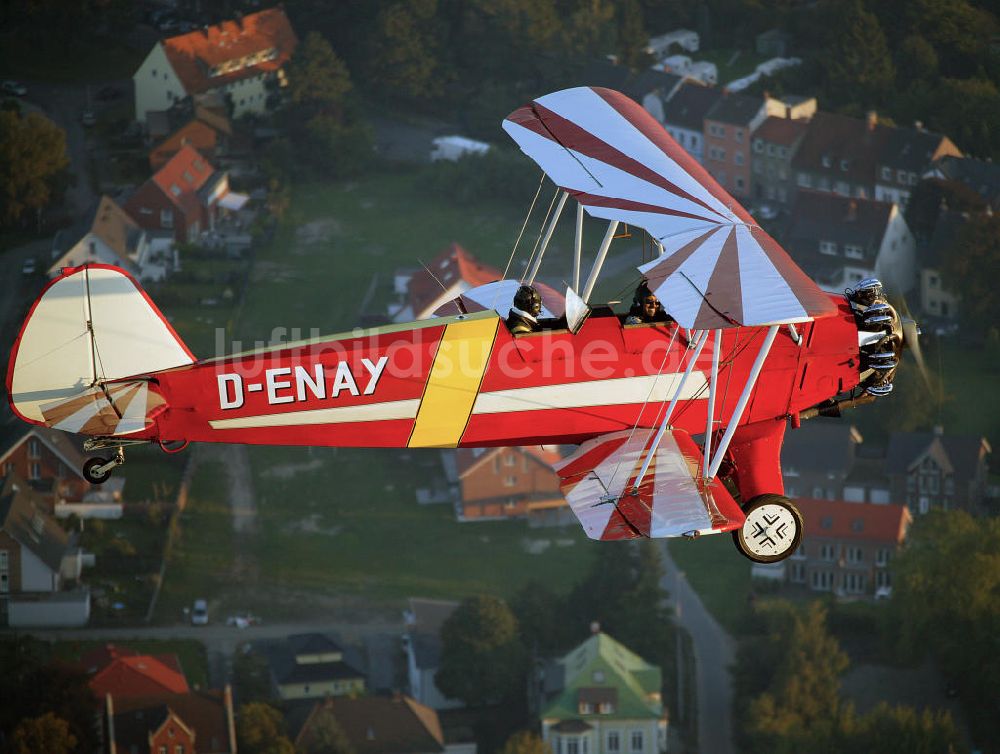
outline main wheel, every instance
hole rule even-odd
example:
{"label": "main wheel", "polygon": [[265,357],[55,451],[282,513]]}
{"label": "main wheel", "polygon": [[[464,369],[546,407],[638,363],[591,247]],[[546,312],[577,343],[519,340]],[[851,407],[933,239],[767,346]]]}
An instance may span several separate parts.
{"label": "main wheel", "polygon": [[732,531],[733,539],[738,550],[746,557],[752,561],[760,563],[772,563],[780,561],[791,555],[798,547],[802,537],[803,521],[801,514],[788,498],[774,494],[758,495],[743,506],[747,518],[741,528]]}
{"label": "main wheel", "polygon": [[93,484],[98,485],[104,483],[110,476],[110,471],[102,471],[99,469],[110,462],[106,459],[98,457],[94,457],[86,461],[83,467],[82,472],[87,481]]}

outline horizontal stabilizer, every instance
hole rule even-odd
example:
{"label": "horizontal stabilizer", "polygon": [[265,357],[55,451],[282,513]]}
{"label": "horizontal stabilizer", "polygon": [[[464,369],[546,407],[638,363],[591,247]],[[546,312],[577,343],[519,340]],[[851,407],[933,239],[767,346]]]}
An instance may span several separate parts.
{"label": "horizontal stabilizer", "polygon": [[556,470],[562,480],[561,489],[588,536],[593,539],[612,540],[646,537],[654,538],[716,533],[732,530],[743,524],[746,517],[719,479],[705,480],[700,477],[702,454],[688,433],[681,430],[668,431],[663,436],[637,492],[632,491],[655,434],[656,429],[638,429],[600,436],[581,445],[575,453],[556,466]]}

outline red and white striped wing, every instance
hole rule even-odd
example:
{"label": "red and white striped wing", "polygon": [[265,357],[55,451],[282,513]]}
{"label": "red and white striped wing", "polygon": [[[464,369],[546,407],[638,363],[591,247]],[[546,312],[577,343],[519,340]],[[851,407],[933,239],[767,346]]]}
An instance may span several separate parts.
{"label": "red and white striped wing", "polygon": [[699,475],[701,452],[686,431],[676,430],[665,433],[637,493],[631,492],[655,433],[655,429],[641,429],[631,433],[627,430],[598,437],[581,445],[574,454],[555,467],[562,480],[561,489],[588,536],[593,539],[614,540],[641,537],[673,537],[690,533],[709,534],[732,530],[742,525],[745,516],[719,479],[704,481]]}
{"label": "red and white striped wing", "polygon": [[641,106],[618,92],[602,88],[582,87],[549,94],[511,113],[502,126],[555,183],[573,195],[592,216],[638,225],[663,245],[664,251],[658,259],[641,267],[668,312],[684,327],[702,329],[798,322],[832,314],[836,310],[830,300],[751,217]]}

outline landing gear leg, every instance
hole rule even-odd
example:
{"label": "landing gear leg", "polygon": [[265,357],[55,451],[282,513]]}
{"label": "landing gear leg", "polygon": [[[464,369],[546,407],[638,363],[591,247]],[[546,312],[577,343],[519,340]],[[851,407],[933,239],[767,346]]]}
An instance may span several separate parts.
{"label": "landing gear leg", "polygon": [[110,459],[95,457],[88,460],[84,465],[82,471],[84,477],[92,484],[98,485],[103,483],[109,479],[114,468],[123,464],[125,460],[123,447],[119,446],[114,456]]}

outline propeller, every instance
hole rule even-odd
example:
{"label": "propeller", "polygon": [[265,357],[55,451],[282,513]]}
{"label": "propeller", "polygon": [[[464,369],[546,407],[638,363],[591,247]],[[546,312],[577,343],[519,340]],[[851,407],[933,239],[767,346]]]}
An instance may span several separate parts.
{"label": "propeller", "polygon": [[906,299],[900,296],[901,309],[904,315],[899,318],[902,330],[902,340],[904,348],[909,349],[913,356],[926,388],[931,393],[937,392],[930,377],[918,337],[922,334],[918,324],[912,317]]}

